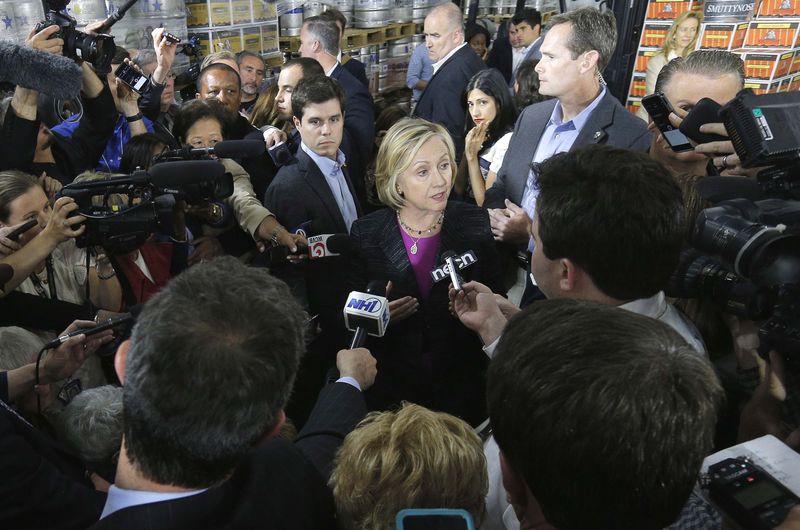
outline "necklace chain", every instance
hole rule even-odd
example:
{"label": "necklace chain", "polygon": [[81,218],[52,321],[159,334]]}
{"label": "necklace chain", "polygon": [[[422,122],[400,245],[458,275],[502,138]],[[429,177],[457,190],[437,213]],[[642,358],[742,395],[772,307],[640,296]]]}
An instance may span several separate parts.
{"label": "necklace chain", "polygon": [[[433,230],[443,222],[444,212],[442,212],[435,223],[425,230],[416,230],[407,225],[401,218],[399,212],[397,212],[397,219],[400,224],[409,234],[413,241],[413,243],[410,249],[411,254],[416,255],[418,250],[417,244],[424,234],[429,234],[433,232]],[[417,237],[413,237],[412,232],[417,233]]]}

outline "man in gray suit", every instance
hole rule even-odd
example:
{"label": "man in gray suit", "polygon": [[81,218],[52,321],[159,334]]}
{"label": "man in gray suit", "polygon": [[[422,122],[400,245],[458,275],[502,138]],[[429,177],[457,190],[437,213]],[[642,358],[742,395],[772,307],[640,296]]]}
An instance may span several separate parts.
{"label": "man in gray suit", "polygon": [[511,60],[512,72],[509,86],[513,89],[519,66],[527,60],[541,60],[540,50],[543,39],[541,32],[541,13],[534,8],[527,8],[514,15],[509,24],[509,38],[512,48]]}
{"label": "man in gray suit", "polygon": [[583,145],[602,143],[646,152],[650,142],[646,125],[623,107],[606,89],[601,73],[608,63],[615,49],[617,37],[615,20],[612,13],[603,13],[593,8],[584,8],[552,17],[541,47],[542,58],[536,68],[540,78],[540,93],[557,98],[528,106],[518,118],[513,135],[495,184],[487,190],[484,206],[488,207],[493,232],[496,240],[515,245],[526,245],[529,241],[529,232],[536,201],[536,173],[530,164],[542,162],[557,153],[568,151]]}

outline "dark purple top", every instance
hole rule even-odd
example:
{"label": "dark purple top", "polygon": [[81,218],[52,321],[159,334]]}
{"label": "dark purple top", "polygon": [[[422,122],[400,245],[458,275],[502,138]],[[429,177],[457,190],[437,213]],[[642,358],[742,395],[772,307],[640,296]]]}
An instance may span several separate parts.
{"label": "dark purple top", "polygon": [[414,273],[421,297],[427,299],[433,284],[433,280],[431,272],[435,266],[435,261],[440,239],[440,234],[425,238],[420,238],[417,242],[417,254],[412,254],[410,250],[414,243],[415,239],[408,235],[398,224],[405,248]]}

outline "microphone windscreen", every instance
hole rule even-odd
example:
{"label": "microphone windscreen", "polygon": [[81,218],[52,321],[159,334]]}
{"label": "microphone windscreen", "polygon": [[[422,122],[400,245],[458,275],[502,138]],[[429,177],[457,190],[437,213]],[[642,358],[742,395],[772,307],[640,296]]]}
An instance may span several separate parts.
{"label": "microphone windscreen", "polygon": [[368,283],[366,290],[366,293],[373,294],[379,296],[386,297],[386,286],[385,282],[380,281],[376,280],[373,280]]}
{"label": "microphone windscreen", "polygon": [[163,188],[179,188],[183,186],[209,180],[213,180],[221,178],[225,173],[225,168],[221,162],[214,160],[199,160],[197,161],[182,161],[162,163],[152,166],[149,172],[151,180],[155,186]]}
{"label": "microphone windscreen", "polygon": [[81,67],[66,57],[44,52],[6,41],[0,41],[0,81],[4,81],[50,95],[59,99],[71,99],[79,96],[83,77]]}
{"label": "microphone windscreen", "polygon": [[213,149],[214,154],[221,158],[247,158],[262,155],[266,152],[266,147],[263,140],[231,140],[229,141],[223,141],[216,144]]}
{"label": "microphone windscreen", "polygon": [[346,254],[350,253],[352,246],[351,240],[349,234],[333,234],[327,239],[326,243],[329,251],[338,254]]}

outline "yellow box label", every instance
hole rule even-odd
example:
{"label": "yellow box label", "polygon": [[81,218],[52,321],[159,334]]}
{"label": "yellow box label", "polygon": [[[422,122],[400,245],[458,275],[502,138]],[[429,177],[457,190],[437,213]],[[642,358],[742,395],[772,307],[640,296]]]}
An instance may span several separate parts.
{"label": "yellow box label", "polygon": [[204,1],[203,3],[191,4],[187,4],[188,11],[187,18],[187,27],[196,27],[207,26],[209,22],[209,13],[207,4]]}
{"label": "yellow box label", "polygon": [[252,20],[252,12],[250,0],[232,0],[231,7],[232,5],[232,19],[234,24],[250,23]]}
{"label": "yellow box label", "polygon": [[217,1],[211,1],[211,23],[216,26],[229,25],[231,24],[231,15],[229,2],[225,1],[221,2]]}

